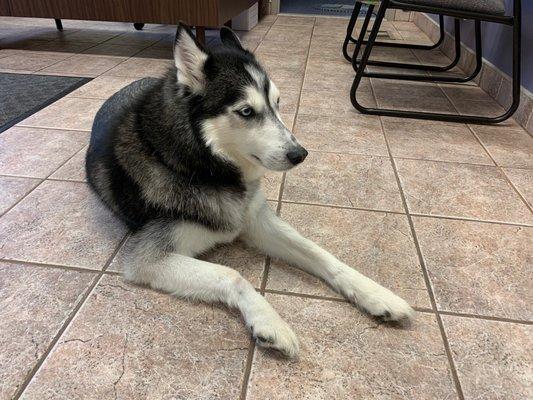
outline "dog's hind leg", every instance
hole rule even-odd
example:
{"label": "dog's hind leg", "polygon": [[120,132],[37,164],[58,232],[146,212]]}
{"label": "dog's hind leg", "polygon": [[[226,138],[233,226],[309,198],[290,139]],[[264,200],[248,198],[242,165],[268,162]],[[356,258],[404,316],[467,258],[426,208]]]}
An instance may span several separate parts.
{"label": "dog's hind leg", "polygon": [[289,225],[276,216],[264,201],[259,198],[252,205],[242,237],[247,243],[272,256],[281,259],[310,273],[324,280],[333,288],[363,310],[374,316],[389,320],[405,320],[412,316],[413,310],[405,301],[388,290],[337,259],[328,252],[309,240],[303,237]]}
{"label": "dog's hind leg", "polygon": [[277,349],[290,358],[298,354],[298,339],[289,327],[260,293],[234,269],[192,258],[196,255],[207,250],[216,244],[232,240],[236,234],[224,234],[211,231],[196,224],[182,223],[166,223],[158,222],[144,228],[132,237],[129,248],[130,253],[129,261],[125,264],[124,279],[181,297],[208,302],[221,302],[233,308],[239,309],[247,325],[259,346]]}

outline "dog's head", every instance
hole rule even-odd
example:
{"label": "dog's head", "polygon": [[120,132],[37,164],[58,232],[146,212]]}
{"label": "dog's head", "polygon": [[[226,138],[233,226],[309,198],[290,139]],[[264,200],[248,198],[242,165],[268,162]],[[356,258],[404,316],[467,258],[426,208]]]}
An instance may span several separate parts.
{"label": "dog's head", "polygon": [[298,142],[281,120],[279,112],[280,93],[252,53],[244,49],[239,39],[231,29],[223,27],[219,33],[223,46],[213,50],[207,51],[200,46],[187,26],[180,24],[177,31],[174,53],[175,62],[178,72],[178,82],[186,87],[197,99],[201,104],[202,113],[199,125],[206,144],[216,153],[231,159],[241,166],[256,166],[278,171],[287,170],[300,163],[306,158],[307,152]]}

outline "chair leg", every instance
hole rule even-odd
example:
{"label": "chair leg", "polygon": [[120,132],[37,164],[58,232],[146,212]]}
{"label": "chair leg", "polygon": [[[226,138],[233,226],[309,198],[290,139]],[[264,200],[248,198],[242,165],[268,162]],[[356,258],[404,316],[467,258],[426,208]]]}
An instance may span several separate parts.
{"label": "chair leg", "polygon": [[[356,42],[355,48],[351,58],[352,62],[352,68],[357,72],[358,67],[357,62],[357,58],[359,53],[362,46],[363,40],[368,28],[369,23],[374,9],[374,5],[369,5],[367,11],[358,39]],[[377,21],[373,24],[375,25]]]}
{"label": "chair leg", "polygon": [[[342,49],[344,57],[347,61],[351,62],[351,58],[348,53],[347,49],[348,45],[353,38],[352,35],[356,22],[360,12],[361,6],[361,2],[356,2],[354,6],[354,10],[353,11],[347,27],[347,30]],[[355,42],[355,40],[352,41]]]}
{"label": "chair leg", "polygon": [[55,19],[55,22],[57,30],[62,31],[63,31],[63,27],[61,19]]}
{"label": "chair leg", "polygon": [[[350,94],[350,98],[353,106],[359,111],[364,114],[398,117],[466,123],[487,124],[499,123],[511,117],[518,107],[520,100],[521,72],[521,13],[520,9],[515,9],[515,14],[513,22],[513,101],[509,109],[500,116],[494,117],[437,113],[374,108],[363,107],[357,100],[357,90],[359,86],[369,59],[371,51],[373,46],[389,0],[383,0],[375,23],[364,51],[351,87]],[[481,39],[476,42],[478,62],[481,56]],[[477,39],[481,36],[480,25],[480,21],[476,22],[476,37]],[[365,34],[363,31],[360,36]]]}
{"label": "chair leg", "polygon": [[[455,46],[455,54],[454,58],[451,63],[445,66],[441,66],[420,64],[399,63],[397,62],[381,61],[369,60],[367,65],[405,69],[425,70],[426,71],[443,72],[447,71],[455,67],[459,63],[461,55],[460,23],[460,19],[455,19],[454,22]],[[394,79],[403,79],[401,78],[396,78],[399,75],[394,75],[395,77]],[[413,75],[402,75],[404,77]]]}

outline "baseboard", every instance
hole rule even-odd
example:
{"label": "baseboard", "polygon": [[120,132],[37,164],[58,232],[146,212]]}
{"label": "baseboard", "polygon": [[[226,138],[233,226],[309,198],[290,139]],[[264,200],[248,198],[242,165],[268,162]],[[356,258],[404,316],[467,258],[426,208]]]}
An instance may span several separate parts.
{"label": "baseboard", "polygon": [[[475,80],[477,84],[503,107],[506,108],[511,104],[512,96],[512,81],[510,77],[487,60],[483,58],[482,70]],[[519,124],[531,134],[533,134],[533,94],[522,86],[520,106],[513,117]],[[436,43],[440,35],[439,27],[438,23],[425,14],[416,12],[410,17],[414,23]],[[475,63],[475,53],[469,48],[462,44],[461,60],[458,66],[465,71],[473,71]],[[455,53],[454,46],[454,37],[446,31],[445,42],[441,45],[441,49],[448,57],[453,58]]]}

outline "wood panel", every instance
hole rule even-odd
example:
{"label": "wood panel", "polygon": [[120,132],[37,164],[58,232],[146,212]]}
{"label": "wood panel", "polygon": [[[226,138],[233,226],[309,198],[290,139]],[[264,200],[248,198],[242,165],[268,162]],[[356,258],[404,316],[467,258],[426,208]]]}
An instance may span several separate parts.
{"label": "wood panel", "polygon": [[218,27],[254,4],[258,0],[38,0],[0,0],[0,2],[8,1],[13,16],[71,19],[132,22],[175,24],[180,20],[193,25]]}
{"label": "wood panel", "polygon": [[11,15],[10,11],[9,0],[0,0],[0,15],[5,16],[9,16]]}

